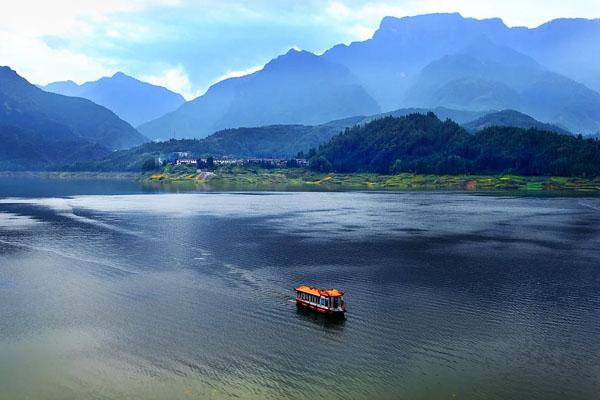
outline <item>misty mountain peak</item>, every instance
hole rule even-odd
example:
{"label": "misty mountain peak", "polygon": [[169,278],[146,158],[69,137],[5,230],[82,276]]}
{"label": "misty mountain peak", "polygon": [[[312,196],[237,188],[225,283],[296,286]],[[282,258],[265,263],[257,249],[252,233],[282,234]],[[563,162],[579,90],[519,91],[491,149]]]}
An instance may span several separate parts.
{"label": "misty mountain peak", "polygon": [[59,82],[47,85],[44,90],[69,96],[83,97],[114,111],[117,115],[132,125],[137,126],[174,110],[183,104],[185,100],[182,96],[165,88],[140,81],[122,72],[118,72],[110,76],[104,77],[96,81],[85,83],[81,86],[67,82]]}
{"label": "misty mountain peak", "polygon": [[431,24],[437,22],[454,22],[462,20],[464,19],[460,13],[456,12],[457,13],[440,13],[428,14],[413,16],[400,17],[387,16],[383,18],[380,24],[379,30],[394,31],[404,26],[410,25],[410,26]]}
{"label": "misty mountain peak", "polygon": [[481,19],[467,18],[463,17],[460,13],[436,13],[398,18],[389,16],[383,18],[379,28],[376,32],[374,36],[394,36],[406,34],[413,36],[417,34],[423,34],[430,32],[460,31],[477,27],[487,30],[499,31],[509,29],[500,18]]}
{"label": "misty mountain peak", "polygon": [[0,66],[0,78],[6,79],[11,78],[20,78],[22,79],[14,70],[7,66]]}
{"label": "misty mountain peak", "polygon": [[293,68],[295,69],[299,67],[313,65],[321,62],[320,58],[316,55],[310,52],[303,50],[298,50],[293,48],[283,55],[277,57],[265,65],[265,70],[272,69],[284,69]]}
{"label": "misty mountain peak", "polygon": [[113,74],[111,78],[117,80],[133,80],[137,81],[138,80],[124,73],[119,71],[114,74]]}

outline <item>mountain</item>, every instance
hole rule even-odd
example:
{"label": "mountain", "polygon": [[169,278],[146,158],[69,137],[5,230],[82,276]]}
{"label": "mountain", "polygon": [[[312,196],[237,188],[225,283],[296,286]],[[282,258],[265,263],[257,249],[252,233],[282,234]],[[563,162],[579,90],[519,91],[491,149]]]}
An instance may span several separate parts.
{"label": "mountain", "polygon": [[144,162],[148,159],[168,155],[175,152],[191,152],[196,156],[212,156],[221,157],[225,156],[244,157],[281,157],[286,158],[295,157],[298,152],[308,150],[326,142],[342,130],[336,125],[325,124],[317,126],[293,125],[279,125],[251,128],[243,128],[229,129],[217,132],[203,139],[173,139],[163,142],[149,142],[131,149],[114,152],[100,160],[82,161],[71,167],[72,170],[98,171],[140,171]]}
{"label": "mountain", "polygon": [[406,102],[423,107],[443,106],[452,108],[476,110],[499,109],[513,109],[529,114],[535,118],[561,125],[574,132],[588,134],[596,132],[600,129],[600,94],[573,80],[556,73],[549,71],[531,58],[505,46],[499,46],[487,40],[479,40],[454,54],[446,55],[424,67],[415,85],[407,93]]}
{"label": "mountain", "polygon": [[181,106],[178,110],[143,125],[139,128],[142,133],[153,139],[180,138],[200,138],[222,129],[280,124],[319,124],[330,120],[352,116],[373,114],[380,111],[379,107],[360,85],[354,76],[344,67],[305,51],[290,50],[288,53],[269,62],[262,70],[243,77],[227,79],[214,85],[202,96]]}
{"label": "mountain", "polygon": [[490,127],[471,135],[451,120],[441,121],[432,113],[427,114],[414,114],[399,118],[389,117],[373,121],[365,125],[354,127],[332,138],[330,142],[320,147],[318,152],[311,160],[311,167],[321,171],[390,173],[409,172],[425,174],[492,174],[515,173],[523,175],[600,176],[600,141],[533,129],[524,129],[513,127]]}
{"label": "mountain", "polygon": [[504,111],[495,112],[487,114],[477,119],[462,125],[464,128],[471,132],[477,132],[490,127],[500,126],[509,127],[513,127],[525,129],[536,129],[542,131],[549,131],[567,135],[571,133],[566,130],[556,125],[541,122],[528,115],[512,110],[502,110]]}
{"label": "mountain", "polygon": [[11,126],[36,135],[44,140],[77,143],[81,142],[98,144],[111,150],[131,147],[142,143],[147,140],[132,127],[109,110],[90,101],[85,99],[64,96],[46,92],[29,83],[9,67],[0,67],[0,126],[6,127]]}
{"label": "mountain", "polygon": [[598,43],[600,43],[600,19],[586,19],[580,18],[568,19],[562,18],[550,21],[534,29],[512,28],[509,40],[505,43],[511,47],[532,57],[551,70],[582,83],[596,91],[600,91],[600,52],[598,52]]}
{"label": "mountain", "polygon": [[484,116],[495,111],[489,110],[474,111],[459,109],[452,109],[444,107],[434,107],[430,108],[404,108],[384,113],[377,114],[365,117],[355,117],[329,122],[328,125],[338,125],[342,129],[356,125],[363,125],[374,120],[386,117],[401,117],[413,114],[427,114],[428,112],[432,112],[439,118],[443,120],[450,119],[462,125]]}
{"label": "mountain", "polygon": [[186,101],[182,96],[163,87],[153,85],[143,82],[119,72],[110,77],[104,77],[99,80],[78,85],[72,81],[56,82],[43,87],[44,90],[68,96],[81,97],[92,101],[109,109],[133,126],[137,126],[175,110]]}
{"label": "mountain", "polygon": [[36,85],[41,89],[50,92],[67,96],[76,97],[85,97],[81,95],[82,90],[81,86],[74,82],[70,80],[66,81],[54,82],[45,86],[41,85]]}
{"label": "mountain", "polygon": [[433,109],[400,109],[392,112],[365,116],[358,116],[337,120],[314,126],[302,125],[274,125],[261,127],[228,129],[217,132],[202,139],[173,139],[162,142],[149,142],[134,148],[112,153],[103,159],[80,163],[70,168],[75,170],[108,171],[139,171],[147,159],[167,155],[174,152],[190,152],[197,156],[265,157],[288,158],[294,157],[300,152],[306,153],[311,149],[315,149],[326,143],[333,137],[349,128],[356,126],[363,126],[373,121],[388,117],[402,117],[414,114],[425,114],[432,112],[442,120],[451,119],[473,132],[491,125],[509,125],[513,123],[518,127],[533,128],[562,132],[560,128],[540,122],[524,114],[509,110],[501,111],[485,111],[475,112],[449,109],[440,107]]}
{"label": "mountain", "polygon": [[46,137],[42,134],[12,126],[0,126],[0,170],[42,170],[75,163],[101,159],[108,156],[112,153],[101,145],[79,140],[70,139],[66,140]]}
{"label": "mountain", "polygon": [[459,14],[434,14],[403,18],[385,17],[372,39],[347,45],[338,45],[324,53],[323,57],[329,61],[345,65],[356,76],[385,111],[414,105],[403,102],[407,90],[413,85],[423,68],[431,62],[444,56],[458,51],[482,36],[500,37],[508,28],[498,19],[477,20],[470,18],[464,18]]}
{"label": "mountain", "polygon": [[400,118],[388,117],[372,121],[362,126],[356,126],[334,137],[326,144],[320,148],[316,158],[321,158],[328,168],[338,172],[349,172],[366,171],[386,174],[392,172],[400,172],[401,168],[408,168],[419,173],[428,172],[418,166],[417,162],[423,163],[427,165],[435,165],[445,158],[445,153],[449,151],[448,143],[462,143],[468,140],[469,134],[459,125],[449,120],[442,122],[432,113],[425,114],[413,114]]}
{"label": "mountain", "polygon": [[415,106],[404,101],[406,93],[417,81],[423,68],[447,55],[456,53],[470,44],[479,40],[487,40],[510,48],[529,56],[549,70],[563,75],[584,84],[592,89],[600,91],[600,54],[597,50],[597,45],[600,41],[600,20],[572,19],[555,20],[533,29],[521,27],[509,28],[498,18],[478,20],[471,18],[464,18],[458,13],[448,14],[432,14],[401,18],[385,17],[372,39],[347,45],[338,45],[324,53],[323,57],[332,62],[343,64],[355,75],[384,110]]}
{"label": "mountain", "polygon": [[263,70],[248,76],[230,79],[213,85],[205,95],[180,107],[177,111],[143,125],[141,131],[152,138],[187,137],[202,137],[222,129],[280,124],[319,124],[329,120],[376,113],[379,108],[384,111],[415,108],[428,109],[442,107],[480,112],[489,110],[513,109],[583,134],[592,134],[599,131],[598,103],[597,99],[600,88],[600,56],[595,45],[600,41],[600,20],[555,20],[536,28],[508,27],[498,18],[478,20],[455,14],[432,14],[401,18],[385,17],[371,39],[346,45],[336,45],[320,56],[304,52],[292,51],[271,61]]}

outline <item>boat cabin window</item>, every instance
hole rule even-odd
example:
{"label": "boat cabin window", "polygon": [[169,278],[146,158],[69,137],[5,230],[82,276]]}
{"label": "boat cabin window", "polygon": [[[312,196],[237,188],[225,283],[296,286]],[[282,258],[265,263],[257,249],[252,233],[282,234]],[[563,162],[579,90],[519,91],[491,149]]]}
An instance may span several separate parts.
{"label": "boat cabin window", "polygon": [[340,305],[340,297],[333,297],[332,300],[333,300],[332,303],[333,308],[338,308]]}

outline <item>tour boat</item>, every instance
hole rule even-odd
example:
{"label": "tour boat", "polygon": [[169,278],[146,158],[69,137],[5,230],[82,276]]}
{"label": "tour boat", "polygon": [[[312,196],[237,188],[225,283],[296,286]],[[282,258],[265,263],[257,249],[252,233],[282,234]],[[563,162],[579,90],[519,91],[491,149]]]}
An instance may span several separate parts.
{"label": "tour boat", "polygon": [[321,289],[305,285],[301,285],[295,289],[296,291],[296,302],[298,306],[304,307],[317,312],[332,316],[338,316],[343,317],[346,311],[346,304],[343,297],[344,292],[336,289]]}

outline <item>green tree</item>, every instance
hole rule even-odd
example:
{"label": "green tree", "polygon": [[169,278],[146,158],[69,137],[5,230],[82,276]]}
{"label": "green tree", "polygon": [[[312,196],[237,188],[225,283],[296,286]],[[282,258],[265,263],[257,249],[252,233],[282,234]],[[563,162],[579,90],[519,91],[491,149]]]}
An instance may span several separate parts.
{"label": "green tree", "polygon": [[324,172],[329,172],[333,170],[331,162],[324,157],[323,156],[319,156],[311,159],[309,167],[313,170],[315,171]]}
{"label": "green tree", "polygon": [[394,174],[398,174],[402,172],[402,163],[400,159],[396,159],[394,163],[392,165],[390,169],[390,173]]}
{"label": "green tree", "polygon": [[155,158],[149,158],[145,160],[142,165],[142,171],[146,172],[155,170],[158,166]]}
{"label": "green tree", "polygon": [[212,170],[213,170],[215,166],[214,162],[214,158],[212,156],[208,156],[206,160],[206,168]]}

